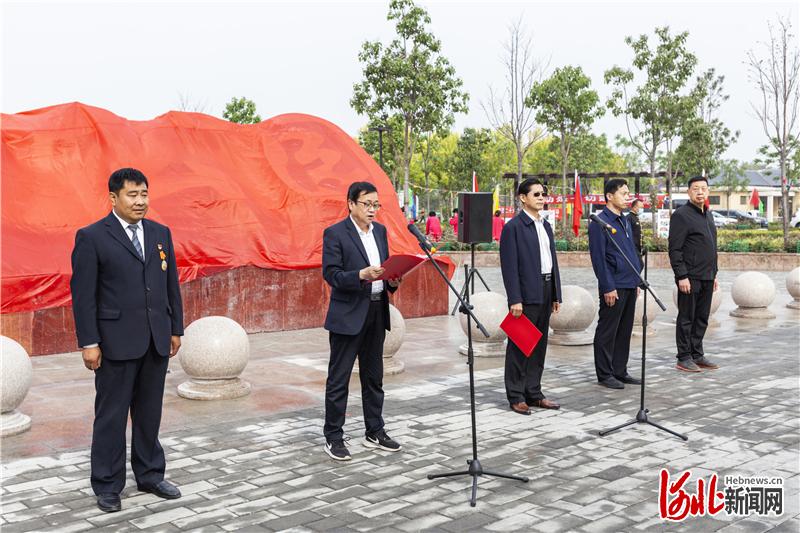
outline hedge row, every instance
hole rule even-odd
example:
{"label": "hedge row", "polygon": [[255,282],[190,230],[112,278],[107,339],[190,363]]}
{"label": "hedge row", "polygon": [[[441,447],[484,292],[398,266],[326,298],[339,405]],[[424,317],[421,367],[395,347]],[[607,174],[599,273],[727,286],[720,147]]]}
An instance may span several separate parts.
{"label": "hedge row", "polygon": [[[782,230],[752,230],[718,229],[718,250],[722,252],[743,252],[776,253],[784,252],[795,253],[800,253],[800,229],[790,230],[788,246],[784,247]],[[566,239],[557,238],[555,248],[559,251],[588,251],[588,236],[583,232],[579,237],[570,236]],[[645,247],[650,251],[666,252],[668,245],[666,239],[653,237],[652,230],[644,228],[644,239]],[[438,243],[437,249],[443,251],[470,251],[470,245],[450,240]],[[476,246],[476,251],[498,251],[498,243],[481,243]]]}

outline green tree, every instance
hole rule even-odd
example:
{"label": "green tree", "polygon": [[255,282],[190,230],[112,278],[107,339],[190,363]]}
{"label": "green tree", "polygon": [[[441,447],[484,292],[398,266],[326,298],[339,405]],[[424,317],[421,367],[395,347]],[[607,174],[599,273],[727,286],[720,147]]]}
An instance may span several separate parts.
{"label": "green tree", "polygon": [[486,154],[492,143],[493,139],[491,130],[484,128],[479,129],[471,128],[465,128],[459,139],[455,150],[447,162],[447,168],[452,178],[451,185],[462,191],[471,191],[472,175],[473,171],[477,174],[479,181],[486,183],[486,178],[490,178],[490,170]]}
{"label": "green tree", "polygon": [[714,187],[719,189],[726,194],[726,203],[727,209],[731,209],[730,202],[730,196],[737,192],[746,191],[749,182],[745,176],[745,167],[735,159],[725,160],[720,162],[718,171],[713,179]]}
{"label": "green tree", "polygon": [[414,4],[412,0],[391,0],[387,19],[395,22],[396,37],[387,47],[377,41],[363,43],[359,58],[363,66],[363,80],[355,85],[350,103],[354,110],[371,118],[394,115],[402,117],[403,149],[402,154],[404,203],[408,201],[410,166],[416,141],[420,133],[448,128],[454,120],[454,114],[467,111],[468,95],[461,90],[463,83],[455,74],[455,70],[441,53],[441,43],[425,28],[431,21],[426,11]]}
{"label": "green tree", "polygon": [[380,127],[388,129],[382,133],[383,141],[383,169],[390,178],[396,191],[403,172],[403,162],[402,158],[403,146],[403,118],[395,114],[395,116],[370,119],[366,127],[359,130],[358,141],[364,150],[371,155],[376,162],[380,162],[381,158],[380,149],[380,134],[375,128]]}
{"label": "green tree", "polygon": [[686,47],[688,32],[683,32],[671,37],[668,26],[655,29],[657,44],[652,49],[646,35],[642,35],[638,38],[626,37],[625,42],[634,52],[632,67],[644,76],[642,83],[636,87],[632,87],[635,71],[616,66],[605,72],[605,83],[612,85],[612,93],[606,104],[615,116],[625,116],[629,145],[640,152],[649,165],[652,183],[654,188],[656,167],[660,149],[664,146],[667,155],[666,160],[668,173],[672,176],[673,147],[683,124],[692,114],[697,105],[698,96],[694,90],[687,94],[686,87],[698,60]]}
{"label": "green tree", "polygon": [[759,57],[752,51],[748,52],[747,61],[751,80],[761,95],[761,99],[752,105],[761,123],[768,142],[759,151],[764,161],[768,163],[777,163],[780,167],[782,220],[785,247],[789,246],[788,223],[791,217],[789,210],[789,172],[800,146],[800,140],[797,129],[798,106],[800,99],[800,50],[789,19],[779,19],[777,29],[770,23],[769,28],[770,40],[763,44],[763,56]]}
{"label": "green tree", "polygon": [[675,152],[674,167],[677,171],[683,172],[683,178],[674,178],[675,184],[684,183],[690,176],[699,174],[714,175],[720,171],[723,153],[739,138],[739,131],[732,132],[717,115],[720,105],[730,97],[723,92],[724,76],[716,76],[714,69],[710,69],[697,78],[695,93],[698,99],[695,115],[686,120],[681,129],[681,140]]}
{"label": "green tree", "polygon": [[[574,139],[579,135],[586,132],[596,118],[602,116],[604,110],[598,106],[599,98],[596,91],[592,90],[590,78],[584,74],[580,67],[566,66],[555,70],[550,78],[534,84],[525,103],[537,110],[536,119],[551,131],[558,134],[561,162],[562,186],[562,213],[566,213],[567,173],[570,153]],[[562,219],[562,233],[567,236],[568,221],[565,215]]]}
{"label": "green tree", "polygon": [[240,98],[233,97],[229,103],[225,107],[223,114],[223,118],[232,122],[242,124],[253,124],[261,122],[261,118],[256,112],[256,106],[254,102],[244,97]]}

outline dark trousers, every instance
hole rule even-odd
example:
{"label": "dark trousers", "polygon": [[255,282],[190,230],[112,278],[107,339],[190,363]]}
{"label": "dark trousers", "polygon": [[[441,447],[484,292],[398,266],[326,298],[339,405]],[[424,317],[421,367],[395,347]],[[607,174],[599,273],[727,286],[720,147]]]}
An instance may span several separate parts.
{"label": "dark trousers", "polygon": [[691,294],[685,294],[678,291],[677,303],[678,307],[678,315],[676,321],[676,336],[677,356],[679,360],[699,359],[704,356],[703,339],[707,328],[713,294],[714,281],[696,280],[690,280],[691,288]]}
{"label": "dark trousers", "polygon": [[384,396],[382,385],[383,377],[383,346],[386,332],[383,316],[383,301],[372,301],[364,325],[357,335],[346,335],[329,332],[329,338],[331,350],[325,396],[325,414],[324,435],[327,441],[342,439],[349,391],[349,382],[356,357],[358,357],[364,419],[367,435],[373,435],[385,427],[382,415]]}
{"label": "dark trousers", "polygon": [[593,343],[595,364],[598,381],[602,381],[611,377],[621,378],[628,374],[627,367],[637,294],[635,288],[631,289],[616,289],[618,297],[615,304],[609,307],[605,302],[604,295],[600,294],[598,323],[595,332]]}
{"label": "dark trousers", "polygon": [[142,357],[133,360],[117,361],[102,359],[100,368],[95,371],[95,415],[91,451],[91,484],[95,494],[110,493],[120,493],[124,487],[126,475],[126,429],[129,412],[132,426],[131,453],[131,466],[138,485],[155,485],[164,479],[165,465],[165,456],[158,439],[162,408],[165,379],[169,358],[158,354],[151,340],[148,352]]}
{"label": "dark trousers", "polygon": [[541,332],[542,336],[529,358],[510,340],[507,343],[505,363],[505,386],[509,404],[514,404],[522,402],[530,403],[545,398],[541,388],[541,379],[543,374],[547,345],[549,324],[553,302],[553,280],[545,282],[544,293],[544,301],[540,304],[523,304],[523,313]]}

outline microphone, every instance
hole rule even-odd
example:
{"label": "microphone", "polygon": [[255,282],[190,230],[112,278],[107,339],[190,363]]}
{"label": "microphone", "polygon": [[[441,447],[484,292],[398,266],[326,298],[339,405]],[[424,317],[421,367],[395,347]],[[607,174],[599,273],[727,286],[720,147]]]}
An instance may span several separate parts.
{"label": "microphone", "polygon": [[598,224],[605,229],[613,234],[617,234],[617,230],[612,226],[603,220],[596,214],[591,214],[590,219],[594,222]]}
{"label": "microphone", "polygon": [[413,222],[407,225],[408,230],[414,235],[419,242],[421,246],[432,253],[436,253],[436,249],[430,242],[419,230]]}

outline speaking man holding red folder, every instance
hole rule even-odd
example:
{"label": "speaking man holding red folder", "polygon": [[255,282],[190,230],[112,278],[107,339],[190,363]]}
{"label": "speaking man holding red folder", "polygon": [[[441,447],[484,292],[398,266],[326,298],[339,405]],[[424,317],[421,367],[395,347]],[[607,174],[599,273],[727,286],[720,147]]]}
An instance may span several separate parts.
{"label": "speaking man holding red folder", "polygon": [[523,314],[542,332],[542,337],[529,358],[510,340],[507,345],[505,367],[505,383],[507,396],[511,410],[519,414],[528,415],[530,406],[548,409],[558,409],[561,405],[545,398],[540,388],[547,346],[547,337],[551,313],[558,311],[561,300],[561,288],[552,227],[540,213],[545,207],[546,192],[542,183],[534,179],[527,179],[519,185],[517,193],[523,209],[504,226],[500,241],[500,259],[503,280],[511,313],[517,318]]}
{"label": "speaking man holding red folder", "polygon": [[397,452],[402,447],[385,433],[382,411],[384,398],[383,383],[383,345],[386,331],[391,329],[387,291],[394,292],[401,280],[380,280],[384,270],[380,265],[390,256],[386,228],[374,220],[380,206],[376,187],[368,182],[355,182],[350,185],[347,194],[349,217],[325,229],[323,236],[322,269],[324,279],[331,287],[330,303],[324,326],[329,331],[330,357],[325,393],[325,451],[333,460],[346,461],[352,458],[344,442],[343,429],[349,390],[349,380],[357,356],[359,361],[361,390],[365,429],[364,446]]}

